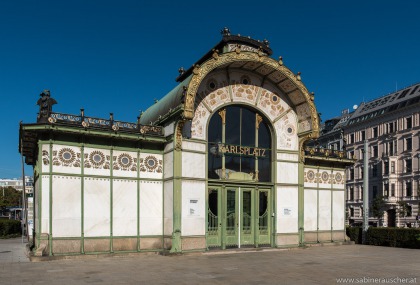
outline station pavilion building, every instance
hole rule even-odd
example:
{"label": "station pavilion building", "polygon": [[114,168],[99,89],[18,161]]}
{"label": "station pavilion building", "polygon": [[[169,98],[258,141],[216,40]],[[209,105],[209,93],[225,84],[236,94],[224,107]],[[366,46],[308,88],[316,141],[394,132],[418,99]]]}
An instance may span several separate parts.
{"label": "station pavilion building", "polygon": [[344,168],[353,163],[343,152],[305,147],[307,141],[319,137],[319,117],[311,94],[301,81],[300,74],[294,74],[279,60],[270,57],[272,52],[267,42],[230,34],[229,29],[224,29],[219,43],[187,70],[180,69],[176,87],[160,100],[149,108],[133,123],[115,121],[111,113],[109,120],[85,116],[84,111],[77,115],[53,112],[52,107],[56,102],[46,90],[38,101],[40,111],[36,123],[20,125],[20,148],[27,164],[33,165],[35,182],[34,242],[36,255],[57,255],[155,251],[183,252],[246,247],[293,247],[311,243],[345,241],[345,201]]}

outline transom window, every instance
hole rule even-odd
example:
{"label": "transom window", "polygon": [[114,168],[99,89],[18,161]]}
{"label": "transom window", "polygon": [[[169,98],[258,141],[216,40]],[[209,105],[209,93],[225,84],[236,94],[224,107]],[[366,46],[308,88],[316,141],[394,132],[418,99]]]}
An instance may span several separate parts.
{"label": "transom window", "polygon": [[208,128],[208,179],[249,180],[267,182],[271,182],[271,134],[266,120],[256,111],[240,106],[229,106],[220,110],[212,116]]}

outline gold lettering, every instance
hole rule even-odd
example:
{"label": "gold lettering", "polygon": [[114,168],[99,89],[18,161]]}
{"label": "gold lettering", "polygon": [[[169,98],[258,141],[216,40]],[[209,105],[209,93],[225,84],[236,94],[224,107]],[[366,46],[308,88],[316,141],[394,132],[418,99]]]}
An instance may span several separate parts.
{"label": "gold lettering", "polygon": [[265,151],[267,150],[263,149],[262,148],[263,153],[262,154],[263,157],[265,157]]}

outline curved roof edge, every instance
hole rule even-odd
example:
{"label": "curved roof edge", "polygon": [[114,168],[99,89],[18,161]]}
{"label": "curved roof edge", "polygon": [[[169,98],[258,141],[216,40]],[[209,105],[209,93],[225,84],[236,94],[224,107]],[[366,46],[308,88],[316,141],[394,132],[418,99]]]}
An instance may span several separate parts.
{"label": "curved roof edge", "polygon": [[191,80],[192,76],[191,75],[179,84],[167,94],[160,100],[150,107],[141,115],[140,120],[140,124],[154,125],[161,122],[165,119],[169,118],[183,108],[184,96],[185,91]]}

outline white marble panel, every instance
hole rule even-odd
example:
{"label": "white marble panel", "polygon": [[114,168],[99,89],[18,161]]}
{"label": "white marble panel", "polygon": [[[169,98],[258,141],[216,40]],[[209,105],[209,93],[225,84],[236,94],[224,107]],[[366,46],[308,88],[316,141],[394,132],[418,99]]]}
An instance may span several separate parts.
{"label": "white marble panel", "polygon": [[206,161],[206,157],[205,154],[182,152],[182,176],[184,177],[197,178],[205,178]]}
{"label": "white marble panel", "polygon": [[140,173],[140,178],[161,179],[162,179],[163,175],[163,171],[164,166],[163,161],[163,155],[161,154],[149,153],[140,153],[139,169]]}
{"label": "white marble panel", "polygon": [[320,190],[319,193],[319,210],[318,208],[319,216],[319,230],[331,230],[331,191],[325,190]]}
{"label": "white marble panel", "polygon": [[294,233],[298,232],[298,187],[290,187],[278,186],[277,189],[277,233]]}
{"label": "white marble panel", "polygon": [[54,176],[52,187],[52,229],[53,237],[81,237],[81,214],[82,210],[81,205],[81,177],[58,176]]}
{"label": "white marble panel", "polygon": [[259,108],[268,116],[271,121],[273,121],[288,109],[290,108],[278,89],[276,91],[267,89],[267,86],[264,86],[262,89],[259,100],[257,106]]}
{"label": "white marble panel", "polygon": [[43,144],[42,147],[42,172],[48,172],[49,174],[50,161],[49,144]]}
{"label": "white marble panel", "polygon": [[333,178],[332,180],[333,184],[333,188],[336,189],[345,189],[345,175],[344,171],[333,171]]}
{"label": "white marble panel", "polygon": [[206,187],[205,182],[199,181],[182,181],[182,227],[181,231],[183,236],[198,235],[205,235],[205,212],[206,214],[205,205],[205,189]]}
{"label": "white marble panel", "polygon": [[344,210],[345,208],[344,191],[333,191],[333,230],[344,230],[345,226],[345,221]]}
{"label": "white marble panel", "polygon": [[163,226],[162,222],[163,218],[163,188],[162,182],[141,181],[140,186],[140,235],[146,236],[147,235],[162,235],[163,231]]}
{"label": "white marble panel", "polygon": [[84,152],[84,173],[88,175],[93,175],[110,176],[111,158],[110,154],[110,150],[104,149],[100,149],[85,147]]}
{"label": "white marble panel", "polygon": [[195,111],[193,121],[192,119],[191,132],[191,138],[205,140],[207,136],[207,123],[211,114],[206,107],[205,107],[203,102],[201,102],[197,107]]}
{"label": "white marble panel", "polygon": [[133,180],[121,180],[117,179],[113,181],[113,236],[137,236],[137,207],[138,209],[137,200],[137,181]]}
{"label": "white marble panel", "polygon": [[120,176],[121,177],[129,177],[136,178],[137,176],[137,169],[138,165],[137,160],[137,153],[133,152],[114,150],[113,152],[113,156],[115,159],[113,162],[113,176],[116,177]]}
{"label": "white marble panel", "polygon": [[50,190],[49,184],[49,180],[50,176],[48,175],[43,175],[42,178],[42,182],[41,195],[40,200],[41,198],[41,233],[49,233],[49,225],[50,201],[49,188]]}
{"label": "white marble panel", "polygon": [[81,152],[80,147],[76,147],[70,146],[53,144],[53,149],[52,160],[53,168],[53,172],[65,173],[74,174],[81,174]]}
{"label": "white marble panel", "polygon": [[304,168],[304,187],[307,188],[317,188],[318,186],[318,169],[310,168]]}
{"label": "white marble panel", "polygon": [[168,152],[174,149],[174,143],[172,142],[170,142],[166,144],[165,143],[164,152]]}
{"label": "white marble panel", "polygon": [[110,180],[106,178],[84,178],[84,229],[85,237],[101,237],[110,236]]}
{"label": "white marble panel", "polygon": [[317,190],[304,190],[304,230],[307,231],[316,231],[317,229],[317,211],[318,207],[317,202]]}
{"label": "white marble panel", "polygon": [[331,169],[325,169],[321,168],[319,169],[318,178],[319,184],[319,188],[331,188],[332,184],[332,179]]}
{"label": "white marble panel", "polygon": [[196,142],[191,141],[183,140],[182,145],[183,150],[188,150],[201,152],[205,152],[206,150],[206,143],[202,143]]}
{"label": "white marble panel", "polygon": [[173,229],[173,183],[172,181],[168,181],[164,183],[164,231],[164,235],[172,235]]}
{"label": "white marble panel", "polygon": [[288,153],[277,153],[277,160],[282,160],[293,161],[298,162],[299,160],[299,156],[298,154]]}
{"label": "white marble panel", "polygon": [[277,139],[277,148],[280,149],[291,150],[298,151],[298,141],[297,120],[294,111],[289,110],[287,114],[282,117],[282,118],[275,122],[274,127],[276,131]]}
{"label": "white marble panel", "polygon": [[166,136],[166,137],[174,134],[175,124],[174,122],[173,122],[169,124],[164,127],[164,136]]}
{"label": "white marble panel", "polygon": [[173,177],[174,170],[173,167],[174,167],[173,162],[173,158],[174,154],[173,152],[169,152],[169,153],[164,154],[164,176],[165,180],[167,178]]}
{"label": "white marble panel", "polygon": [[284,183],[297,184],[298,182],[298,163],[281,162],[277,162],[277,183]]}

